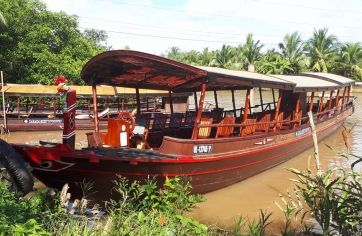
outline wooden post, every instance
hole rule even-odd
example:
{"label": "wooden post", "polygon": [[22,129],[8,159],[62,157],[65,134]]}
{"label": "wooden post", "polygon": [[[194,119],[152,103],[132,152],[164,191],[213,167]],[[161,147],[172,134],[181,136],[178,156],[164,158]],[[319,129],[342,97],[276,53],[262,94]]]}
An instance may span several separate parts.
{"label": "wooden post", "polygon": [[86,99],[88,100],[88,105],[87,103],[88,107],[88,114],[90,117],[90,101],[91,103],[90,99]]}
{"label": "wooden post", "polygon": [[[299,117],[300,101],[300,93],[299,93],[296,105],[294,114],[295,114],[293,119],[296,120],[296,119],[300,119],[302,117]],[[298,120],[299,121],[294,121],[293,128],[293,129],[297,127],[297,123],[301,122]]]}
{"label": "wooden post", "polygon": [[264,111],[263,106],[263,101],[261,87],[259,87],[259,91],[261,106],[261,111],[263,112]]}
{"label": "wooden post", "polygon": [[94,80],[96,79],[94,77],[93,79],[92,85],[93,101],[94,118],[94,128],[96,132],[99,132],[99,124],[98,115],[97,98],[96,84]]}
{"label": "wooden post", "polygon": [[231,90],[232,95],[232,99],[233,109],[234,117],[236,117],[236,111],[235,100],[234,89]]}
{"label": "wooden post", "polygon": [[199,108],[197,112],[197,117],[196,117],[193,130],[192,139],[195,140],[197,139],[199,129],[198,126],[200,124],[202,113],[204,101],[206,90],[206,84],[204,80],[201,89],[201,93],[199,103]]}
{"label": "wooden post", "polygon": [[17,102],[17,107],[18,113],[17,111],[18,115],[18,118],[20,118],[20,97],[18,97]]}
{"label": "wooden post", "polygon": [[247,91],[245,101],[245,105],[244,109],[243,120],[242,122],[245,122],[247,118],[249,106],[250,104],[250,88],[248,88]]}
{"label": "wooden post", "polygon": [[349,102],[350,98],[351,88],[351,84],[350,86],[349,84],[348,89],[347,102]]}
{"label": "wooden post", "polygon": [[[330,96],[328,106],[328,110],[331,110],[333,95],[333,90],[330,91]],[[328,112],[327,117],[328,119],[330,115],[330,112]]]}
{"label": "wooden post", "polygon": [[335,113],[335,115],[338,111],[339,113],[339,107],[338,109],[339,103],[339,97],[340,89],[338,89],[337,92],[335,106],[334,107],[336,108]]}
{"label": "wooden post", "polygon": [[314,92],[312,92],[310,101],[309,112],[312,112],[313,107],[314,103]]}
{"label": "wooden post", "polygon": [[345,96],[347,88],[348,87],[345,87],[343,93],[342,102],[341,113],[343,111],[345,100]]}
{"label": "wooden post", "polygon": [[[195,90],[194,95],[195,108],[196,112],[198,112],[197,101],[197,94]],[[204,107],[201,107],[201,111],[203,108]]]}
{"label": "wooden post", "polygon": [[319,159],[318,143],[316,131],[314,123],[313,116],[312,112],[308,112],[308,113],[311,129],[313,139],[314,149],[314,155],[316,163],[317,175],[320,176],[321,176],[321,167]]}
{"label": "wooden post", "polygon": [[217,92],[218,91],[214,90],[214,94],[215,104],[215,108],[218,108],[218,103]]}
{"label": "wooden post", "polygon": [[54,119],[56,116],[56,107],[57,107],[56,103],[56,99],[53,99],[53,105],[54,115]]}
{"label": "wooden post", "polygon": [[29,105],[29,97],[27,97],[26,104],[26,113],[28,113]]}
{"label": "wooden post", "polygon": [[279,114],[280,107],[282,99],[283,91],[284,90],[279,90],[279,95],[277,105],[276,104],[276,109],[275,113],[274,120],[276,120]]}
{"label": "wooden post", "polygon": [[169,97],[170,111],[172,115],[173,113],[173,109],[172,94],[170,89],[169,91]]}
{"label": "wooden post", "polygon": [[[323,111],[323,105],[324,99],[325,91],[322,92],[322,97],[321,97],[319,106],[318,110],[318,114],[319,113]],[[323,115],[318,115],[318,121],[320,121],[320,120],[322,116]]]}
{"label": "wooden post", "polygon": [[157,106],[157,100],[155,96],[153,99],[153,110],[154,108],[153,112],[156,112]]}
{"label": "wooden post", "polygon": [[137,107],[136,114],[140,115],[141,113],[141,101],[140,96],[139,89],[137,86],[136,91],[136,101],[137,105],[136,103]]}
{"label": "wooden post", "polygon": [[149,109],[149,97],[146,97],[146,110],[148,113]]}
{"label": "wooden post", "polygon": [[1,85],[3,103],[3,111],[4,127],[6,133],[7,129],[7,125],[5,106],[5,97],[4,93],[5,87],[4,89],[3,75],[3,71],[1,71]]}
{"label": "wooden post", "polygon": [[[273,87],[272,92],[273,102],[274,108],[275,110],[277,105],[275,103],[275,92]],[[279,91],[280,91],[280,90],[279,89]]]}

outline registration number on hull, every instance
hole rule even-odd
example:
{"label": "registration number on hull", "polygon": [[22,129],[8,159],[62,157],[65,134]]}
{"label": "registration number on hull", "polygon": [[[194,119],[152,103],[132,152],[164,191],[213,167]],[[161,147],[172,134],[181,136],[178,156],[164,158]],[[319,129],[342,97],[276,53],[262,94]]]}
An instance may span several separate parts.
{"label": "registration number on hull", "polygon": [[193,150],[193,154],[203,154],[212,153],[212,145],[210,144],[206,145],[195,145]]}

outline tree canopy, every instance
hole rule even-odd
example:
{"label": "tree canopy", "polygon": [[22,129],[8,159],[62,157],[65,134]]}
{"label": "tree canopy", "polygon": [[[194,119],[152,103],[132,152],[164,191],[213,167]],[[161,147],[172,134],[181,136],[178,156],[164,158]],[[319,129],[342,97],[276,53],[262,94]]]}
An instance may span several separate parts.
{"label": "tree canopy", "polygon": [[65,76],[68,80],[70,84],[83,84],[79,76],[82,68],[87,61],[94,56],[107,49],[105,45],[107,38],[105,31],[90,30],[80,31],[78,24],[78,17],[68,15],[63,12],[53,12],[47,9],[46,5],[38,0],[0,0],[0,8],[6,27],[0,28],[0,70],[4,70],[4,75],[6,83],[19,83],[54,84],[54,78],[59,75]]}

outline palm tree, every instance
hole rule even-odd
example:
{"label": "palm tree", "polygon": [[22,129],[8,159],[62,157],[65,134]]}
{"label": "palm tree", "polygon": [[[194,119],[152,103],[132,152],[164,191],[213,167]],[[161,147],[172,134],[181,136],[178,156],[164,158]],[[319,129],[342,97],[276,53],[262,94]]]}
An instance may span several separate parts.
{"label": "palm tree", "polygon": [[234,48],[229,45],[224,44],[221,49],[216,51],[210,64],[212,66],[224,68],[227,68],[227,66],[233,63],[234,53]]}
{"label": "palm tree", "polygon": [[332,35],[327,36],[328,30],[327,28],[323,28],[325,29],[314,30],[313,36],[308,42],[309,56],[310,54],[311,60],[312,70],[322,72],[328,72],[328,68],[335,62],[338,56],[337,51],[337,46],[338,42],[336,36]]}
{"label": "palm tree", "polygon": [[198,64],[202,66],[209,66],[211,62],[213,57],[213,53],[211,51],[210,53],[207,46],[206,48],[204,48],[202,52],[199,55],[198,60]]}
{"label": "palm tree", "polygon": [[183,56],[183,54],[180,48],[176,46],[171,47],[168,51],[165,52],[167,53],[166,56],[167,58],[177,61],[181,61]]}
{"label": "palm tree", "polygon": [[199,56],[199,52],[195,50],[191,50],[191,51],[184,53],[182,62],[187,64],[196,65],[197,65],[197,61]]}
{"label": "palm tree", "polygon": [[247,64],[248,68],[248,71],[253,72],[255,71],[255,65],[254,67],[255,62],[256,62],[262,59],[261,49],[265,45],[261,44],[259,39],[255,44],[255,42],[253,38],[253,34],[248,34],[246,38],[246,42],[243,46],[239,46],[239,50],[240,52],[239,56],[242,61]]}
{"label": "palm tree", "polygon": [[354,77],[355,75],[359,75],[361,74],[362,66],[362,48],[359,42],[355,43],[347,43],[341,46],[341,59],[340,63],[343,69],[343,75],[349,77]]}
{"label": "palm tree", "polygon": [[284,58],[288,60],[294,72],[299,72],[301,68],[305,67],[309,65],[307,58],[305,54],[305,50],[307,45],[307,43],[303,42],[301,38],[301,35],[296,31],[290,35],[288,33],[285,37],[284,36],[283,43],[279,43],[279,47]]}

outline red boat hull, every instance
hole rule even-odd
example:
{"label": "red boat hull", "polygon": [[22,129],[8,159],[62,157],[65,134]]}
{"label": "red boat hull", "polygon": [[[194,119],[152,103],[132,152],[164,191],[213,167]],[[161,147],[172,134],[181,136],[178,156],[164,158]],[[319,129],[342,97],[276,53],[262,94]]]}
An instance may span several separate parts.
{"label": "red boat hull", "polygon": [[[243,137],[233,137],[218,139],[185,140],[169,137],[165,137],[162,145],[159,151],[131,149],[115,149],[110,151],[105,149],[92,149],[74,150],[65,145],[60,144],[54,147],[43,147],[24,145],[14,145],[14,147],[34,169],[33,174],[47,186],[59,189],[67,182],[70,186],[70,191],[74,197],[82,197],[81,189],[77,183],[85,182],[93,182],[94,188],[97,192],[93,194],[93,198],[99,200],[107,200],[111,198],[117,198],[117,195],[112,195],[113,181],[117,179],[117,175],[125,176],[131,181],[138,180],[142,181],[149,176],[156,176],[160,186],[163,184],[166,176],[187,176],[193,187],[193,193],[205,193],[219,189],[240,181],[289,160],[309,148],[313,145],[310,128],[302,124],[298,129],[281,131],[276,133],[271,132]],[[344,120],[354,111],[351,107],[339,115],[316,124],[317,133],[319,141],[327,137],[333,132],[340,127]],[[194,145],[202,145],[209,144],[213,145],[212,154],[192,155]]]}

